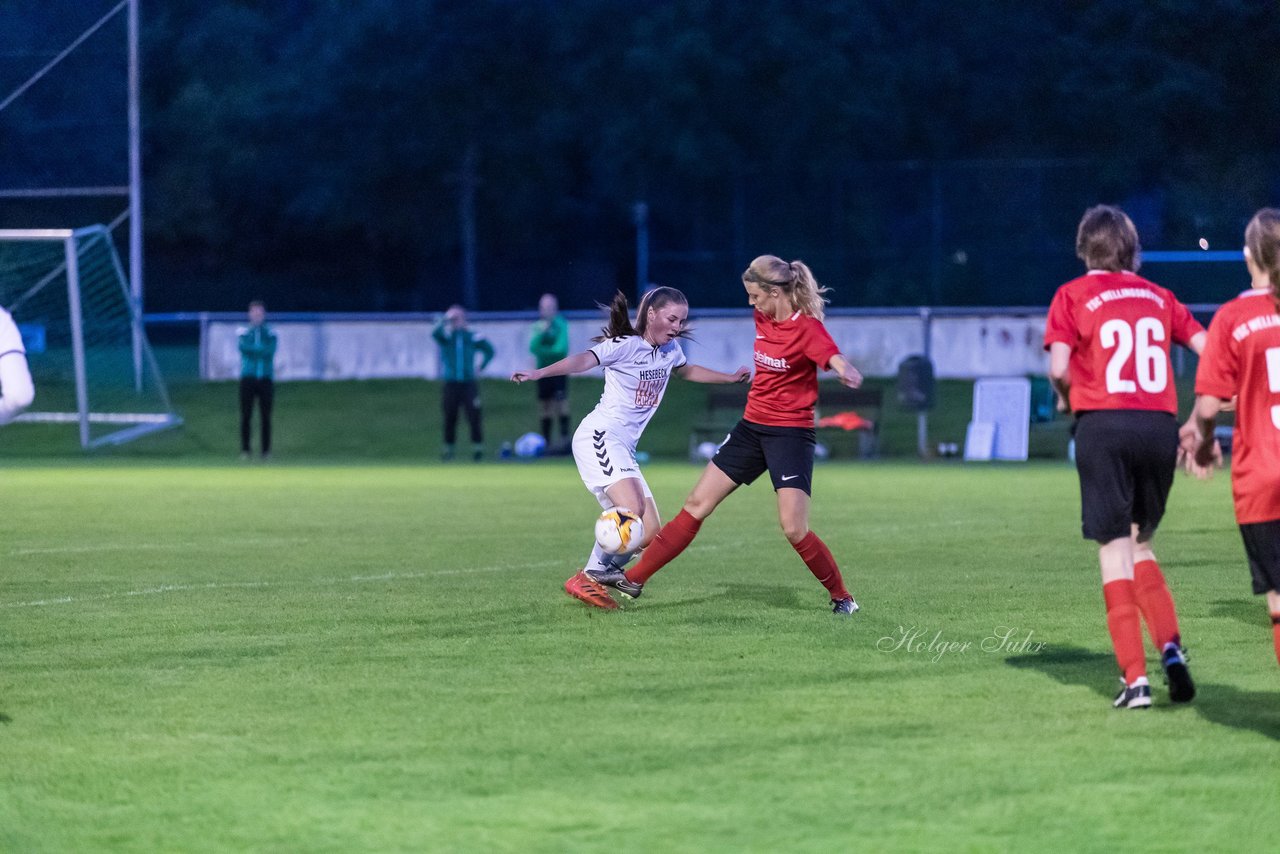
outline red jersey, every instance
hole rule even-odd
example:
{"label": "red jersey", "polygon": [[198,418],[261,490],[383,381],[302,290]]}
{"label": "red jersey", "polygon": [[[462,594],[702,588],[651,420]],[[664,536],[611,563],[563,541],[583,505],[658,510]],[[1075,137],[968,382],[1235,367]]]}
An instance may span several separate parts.
{"label": "red jersey", "polygon": [[771,426],[798,427],[815,427],[814,408],[818,394],[817,369],[827,369],[831,357],[840,352],[821,320],[798,312],[779,322],[756,310],[755,315],[756,334],[754,358],[755,370],[743,418],[754,423]]}
{"label": "red jersey", "polygon": [[1207,344],[1201,356],[1196,379],[1196,393],[1228,400],[1238,395],[1235,430],[1232,445],[1232,486],[1237,520],[1241,525],[1280,519],[1280,316],[1268,291],[1258,289],[1249,291],[1223,305],[1210,324]]}
{"label": "red jersey", "polygon": [[1130,272],[1092,272],[1060,286],[1049,308],[1044,341],[1046,351],[1055,341],[1070,345],[1070,406],[1075,413],[1092,410],[1151,410],[1177,413],[1177,402],[1169,354],[1171,341],[1186,346],[1194,335],[1205,330],[1171,292]]}

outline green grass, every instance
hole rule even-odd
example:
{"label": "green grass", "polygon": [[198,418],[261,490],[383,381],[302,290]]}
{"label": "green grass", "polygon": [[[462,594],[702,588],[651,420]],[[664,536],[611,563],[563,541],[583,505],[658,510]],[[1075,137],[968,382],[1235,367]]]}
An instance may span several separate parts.
{"label": "green grass", "polygon": [[[388,440],[396,464],[282,463],[266,466],[215,463],[214,432],[166,440],[210,444],[193,465],[173,450],[144,458],[8,463],[3,478],[0,608],[0,850],[813,851],[850,850],[1269,850],[1279,827],[1268,805],[1280,751],[1280,687],[1263,604],[1252,597],[1224,476],[1207,485],[1179,480],[1157,546],[1175,593],[1201,694],[1191,706],[1172,708],[1161,690],[1150,713],[1111,711],[1115,677],[1092,548],[1079,539],[1075,473],[1063,463],[996,466],[830,463],[817,470],[813,524],[835,551],[864,612],[841,620],[777,529],[772,494],[763,483],[730,498],[691,547],[622,612],[596,612],[566,597],[559,586],[586,554],[594,503],[565,459],[526,464],[434,465],[411,461],[433,434],[426,411],[409,416],[388,405],[375,418],[421,422],[414,435]],[[660,463],[645,468],[661,507],[672,514],[698,473],[690,464]],[[886,648],[911,628],[969,648],[946,653]],[[1027,649],[982,649],[1007,628]],[[301,387],[283,409],[302,407]]]}

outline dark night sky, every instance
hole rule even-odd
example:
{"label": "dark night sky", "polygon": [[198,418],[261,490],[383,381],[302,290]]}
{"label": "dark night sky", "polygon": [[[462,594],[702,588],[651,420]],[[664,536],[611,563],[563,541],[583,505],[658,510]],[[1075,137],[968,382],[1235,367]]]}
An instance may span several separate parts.
{"label": "dark night sky", "polygon": [[[616,289],[636,286],[634,203],[649,206],[650,278],[682,287],[701,303],[715,302],[749,258],[764,251],[808,260],[842,305],[1039,303],[1077,267],[1070,250],[1076,221],[1086,205],[1113,201],[1131,210],[1148,248],[1192,248],[1202,235],[1216,248],[1237,245],[1247,217],[1280,195],[1280,65],[1273,61],[1280,34],[1274,5],[1243,2],[1120,2],[909,4],[885,2],[436,2],[295,0],[271,4],[174,0],[143,5],[146,227],[150,310],[239,308],[253,294],[282,309],[434,309],[464,297],[463,196],[471,151],[479,309],[529,308],[543,290],[559,291],[568,307],[586,307]],[[0,115],[0,188],[118,184],[126,180],[123,14]],[[115,4],[113,0],[21,0],[0,5],[0,99]],[[47,202],[0,200],[0,220],[8,226],[110,220],[124,202],[112,199]],[[1228,273],[1188,269],[1160,273],[1185,280],[1189,300],[1215,301]]]}

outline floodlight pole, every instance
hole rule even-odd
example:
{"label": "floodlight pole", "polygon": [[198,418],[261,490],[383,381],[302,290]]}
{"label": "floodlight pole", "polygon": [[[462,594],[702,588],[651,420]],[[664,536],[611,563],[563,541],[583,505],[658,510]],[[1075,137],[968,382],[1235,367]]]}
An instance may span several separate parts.
{"label": "floodlight pole", "polygon": [[[932,312],[929,307],[920,307],[919,314],[922,326],[923,348],[923,354],[927,363],[931,366]],[[922,408],[917,412],[917,430],[918,454],[921,459],[926,459],[928,455],[928,414],[926,409]]]}
{"label": "floodlight pole", "polygon": [[129,177],[129,261],[135,391],[142,392],[143,343],[142,321],[144,285],[142,232],[143,224],[142,195],[139,42],[139,0],[129,0],[128,15],[128,91]]}
{"label": "floodlight pole", "polygon": [[632,207],[633,223],[636,229],[636,296],[637,304],[648,289],[650,248],[649,237],[649,207],[645,201],[637,201]]}
{"label": "floodlight pole", "polygon": [[474,310],[479,308],[477,265],[475,196],[478,183],[477,168],[477,148],[474,142],[466,148],[461,172],[458,179],[460,187],[459,210],[463,256],[463,303],[467,309]]}

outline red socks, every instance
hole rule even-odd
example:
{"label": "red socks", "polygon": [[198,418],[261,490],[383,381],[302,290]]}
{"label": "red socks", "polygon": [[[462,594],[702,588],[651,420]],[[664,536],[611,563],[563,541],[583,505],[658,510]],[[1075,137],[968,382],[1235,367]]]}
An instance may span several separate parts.
{"label": "red socks", "polygon": [[1180,645],[1181,641],[1174,602],[1158,563],[1153,560],[1145,560],[1134,564],[1134,590],[1137,603],[1158,652],[1163,650],[1166,644],[1172,642]]}
{"label": "red socks", "polygon": [[1135,679],[1146,675],[1145,654],[1143,646],[1142,631],[1134,584],[1132,580],[1116,580],[1103,585],[1108,627],[1112,640],[1117,662],[1124,675],[1126,684],[1132,684]]}
{"label": "red socks", "polygon": [[827,590],[833,600],[850,597],[831,551],[813,531],[809,531],[804,538],[792,545],[815,577]]}
{"label": "red socks", "polygon": [[682,552],[696,536],[702,523],[682,508],[679,514],[663,527],[656,536],[644,550],[639,561],[624,573],[626,577],[631,582],[643,584],[653,575]]}
{"label": "red socks", "polygon": [[[631,582],[643,584],[687,547],[697,534],[703,522],[682,509],[679,514],[663,527],[644,551],[636,564],[625,572],[626,578]],[[846,598],[850,595],[844,585],[842,577],[830,550],[816,534],[810,531],[805,537],[793,546],[815,577],[828,591],[832,599]]]}

